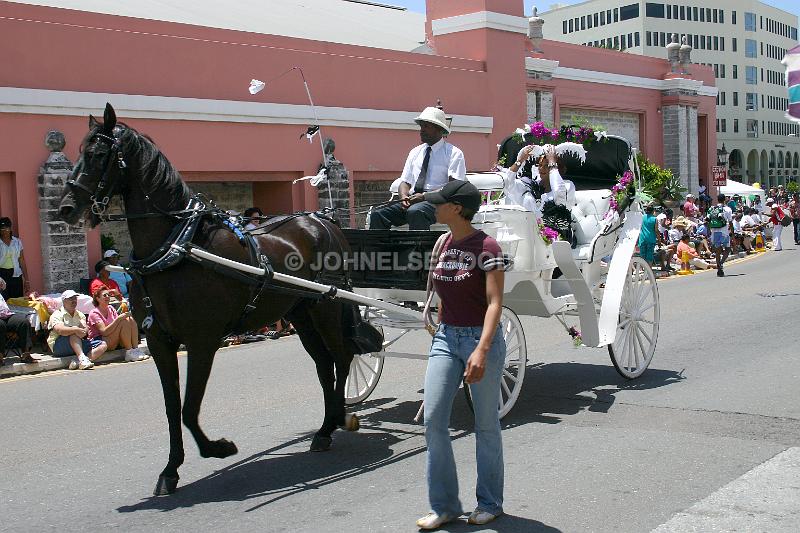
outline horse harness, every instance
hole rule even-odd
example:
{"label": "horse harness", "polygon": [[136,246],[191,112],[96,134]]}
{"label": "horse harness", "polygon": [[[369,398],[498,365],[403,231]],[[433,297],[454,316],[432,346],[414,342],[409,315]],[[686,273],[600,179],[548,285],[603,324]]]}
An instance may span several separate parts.
{"label": "horse harness", "polygon": [[[262,252],[254,236],[243,228],[239,222],[229,214],[216,206],[209,207],[203,200],[201,195],[197,194],[192,197],[183,213],[187,213],[175,227],[163,244],[147,258],[139,260],[131,255],[128,270],[133,278],[143,291],[143,302],[147,316],[141,324],[146,331],[151,327],[156,319],[151,299],[148,294],[144,280],[146,276],[165,271],[176,266],[185,259],[198,263],[203,267],[231,278],[250,286],[250,294],[247,303],[239,317],[225,328],[230,333],[239,332],[245,321],[256,307],[265,289],[306,299],[319,300],[335,296],[335,286],[327,293],[320,293],[304,289],[288,287],[273,281],[273,267],[267,255]],[[264,270],[265,275],[259,276],[189,254],[191,248],[201,248],[192,243],[197,231],[205,217],[209,217],[236,236],[242,246],[247,247],[251,264]],[[305,216],[320,219],[331,220],[322,213],[306,212],[298,212],[293,214],[274,217],[258,227],[259,235],[270,233],[289,221]],[[330,230],[323,224],[330,237]]]}

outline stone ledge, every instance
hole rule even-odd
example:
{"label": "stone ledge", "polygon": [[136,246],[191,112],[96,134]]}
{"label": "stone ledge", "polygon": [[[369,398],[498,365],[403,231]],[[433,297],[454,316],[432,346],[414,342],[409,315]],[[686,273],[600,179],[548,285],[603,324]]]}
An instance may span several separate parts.
{"label": "stone ledge", "polygon": [[[49,355],[32,353],[32,355],[38,360],[33,363],[27,363],[17,362],[11,363],[7,362],[0,367],[0,379],[7,377],[38,373],[48,371],[66,369],[69,367],[70,362],[76,359],[75,357],[54,357]],[[110,351],[105,353],[99,360],[95,361],[95,365],[124,361],[125,353],[123,349]],[[146,344],[142,343],[139,348],[149,354]],[[5,361],[19,358],[12,356],[8,356]]]}

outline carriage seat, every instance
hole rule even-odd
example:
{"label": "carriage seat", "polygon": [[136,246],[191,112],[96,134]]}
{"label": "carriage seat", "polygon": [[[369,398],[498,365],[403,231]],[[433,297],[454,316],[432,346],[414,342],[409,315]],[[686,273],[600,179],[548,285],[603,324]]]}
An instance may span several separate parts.
{"label": "carriage seat", "polygon": [[572,252],[576,260],[589,260],[591,256],[591,242],[597,234],[604,230],[607,223],[604,218],[610,207],[610,199],[612,191],[608,189],[599,189],[597,190],[578,190],[575,194],[575,203],[571,208],[575,236],[577,240],[577,246]]}

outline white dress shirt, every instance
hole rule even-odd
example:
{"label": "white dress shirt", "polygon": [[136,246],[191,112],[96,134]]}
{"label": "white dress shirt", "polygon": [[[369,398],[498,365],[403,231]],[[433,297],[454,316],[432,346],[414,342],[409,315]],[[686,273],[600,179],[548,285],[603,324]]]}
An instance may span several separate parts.
{"label": "white dress shirt", "polygon": [[504,193],[508,204],[517,205],[521,205],[526,211],[535,212],[538,219],[540,217],[538,205],[531,191],[531,179],[524,176],[519,176],[515,173],[505,168],[504,185]]}
{"label": "white dress shirt", "polygon": [[[446,184],[450,178],[464,180],[466,174],[465,159],[462,151],[454,145],[447,143],[443,138],[432,146],[425,183],[424,191],[438,190]],[[409,184],[413,193],[416,181],[420,173],[424,161],[427,144],[421,144],[410,151],[401,176],[404,182]]]}
{"label": "white dress shirt", "polygon": [[550,188],[550,192],[543,193],[541,198],[542,205],[548,201],[554,201],[557,205],[561,205],[570,208],[575,204],[575,187],[573,182],[563,179],[558,170],[554,168],[550,170],[549,174]]}

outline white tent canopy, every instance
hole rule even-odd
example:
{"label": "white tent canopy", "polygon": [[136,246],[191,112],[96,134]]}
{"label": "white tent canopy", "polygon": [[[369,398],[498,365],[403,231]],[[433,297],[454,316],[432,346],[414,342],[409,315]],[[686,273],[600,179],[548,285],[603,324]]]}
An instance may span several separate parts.
{"label": "white tent canopy", "polygon": [[727,179],[726,186],[720,187],[719,192],[728,196],[732,196],[738,194],[748,201],[748,205],[753,203],[750,200],[750,196],[755,195],[759,196],[761,200],[761,206],[765,205],[765,197],[766,193],[763,189],[754,187],[731,179]]}

